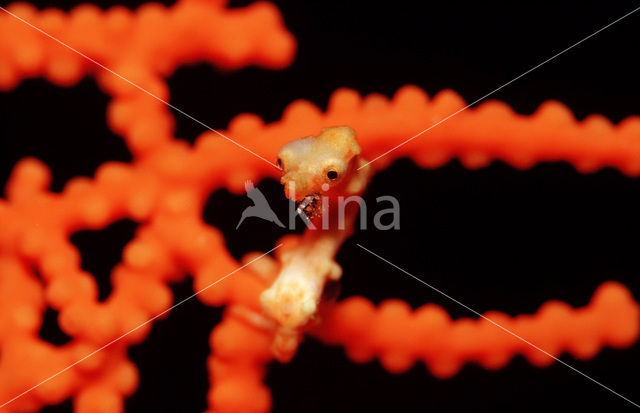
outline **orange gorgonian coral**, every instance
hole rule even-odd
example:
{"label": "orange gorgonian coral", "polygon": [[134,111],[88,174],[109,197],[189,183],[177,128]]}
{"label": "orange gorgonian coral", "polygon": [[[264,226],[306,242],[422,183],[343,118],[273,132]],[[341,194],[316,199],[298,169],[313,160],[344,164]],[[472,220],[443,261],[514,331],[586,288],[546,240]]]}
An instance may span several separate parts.
{"label": "orange gorgonian coral", "polygon": [[[167,284],[192,273],[199,299],[209,305],[228,305],[225,317],[211,334],[209,411],[214,412],[267,412],[271,406],[270,390],[262,383],[266,363],[272,360],[272,332],[246,320],[260,311],[259,295],[274,279],[265,276],[273,262],[250,253],[243,267],[229,255],[220,232],[202,221],[201,212],[208,194],[221,187],[241,193],[245,181],[277,176],[278,170],[211,131],[201,135],[193,147],[174,138],[174,121],[166,104],[169,99],[165,78],[179,65],[200,60],[231,69],[253,64],[274,68],[286,66],[293,58],[295,41],[272,4],[261,2],[239,9],[226,9],[222,1],[181,0],[169,9],[152,3],[133,12],[120,6],[104,11],[90,5],[79,6],[67,14],[58,10],[37,10],[26,4],[14,4],[0,15],[0,87],[8,91],[26,77],[44,76],[57,85],[71,86],[85,75],[95,76],[101,88],[113,98],[108,107],[108,125],[125,140],[135,159],[130,163],[107,162],[97,170],[93,179],[73,178],[60,194],[47,191],[51,176],[45,164],[29,157],[16,165],[0,204],[0,398],[4,411],[32,411],[73,397],[75,412],[122,412],[124,398],[136,391],[137,369],[127,358],[126,348],[145,339],[153,320],[166,314],[174,300]],[[486,319],[452,321],[442,308],[429,304],[414,311],[405,303],[392,299],[377,308],[364,298],[354,297],[322,309],[318,321],[307,332],[325,342],[344,346],[350,358],[360,363],[376,356],[390,372],[402,372],[421,359],[438,378],[454,375],[464,362],[474,361],[489,369],[501,368],[516,354],[522,354],[533,364],[543,366],[553,358],[492,324],[489,319],[554,356],[566,351],[582,359],[592,357],[604,346],[621,347],[631,345],[638,336],[639,307],[624,286],[609,282],[598,289],[588,307],[573,309],[560,302],[546,302],[535,315],[511,317],[495,312],[486,314]],[[399,157],[411,157],[420,167],[436,168],[456,156],[469,168],[479,168],[498,158],[517,168],[528,168],[540,161],[567,160],[582,172],[610,165],[629,175],[640,175],[640,117],[630,117],[616,126],[597,114],[578,123],[564,105],[548,101],[532,116],[519,116],[503,103],[489,102],[460,114],[371,164],[377,171]],[[336,90],[325,113],[305,100],[289,105],[281,120],[268,125],[255,115],[239,114],[222,134],[272,161],[281,145],[293,139],[313,133],[328,125],[349,125],[356,131],[365,159],[373,159],[465,105],[459,95],[445,90],[431,99],[419,88],[406,85],[390,100],[378,94],[362,98],[353,90]],[[105,302],[98,302],[95,279],[80,268],[80,254],[68,239],[75,230],[102,228],[123,217],[141,223],[135,237],[125,248],[122,261],[111,273],[113,292]],[[58,309],[61,328],[74,340],[58,348],[37,337],[45,307]],[[275,252],[276,258],[297,243],[291,236]]]}

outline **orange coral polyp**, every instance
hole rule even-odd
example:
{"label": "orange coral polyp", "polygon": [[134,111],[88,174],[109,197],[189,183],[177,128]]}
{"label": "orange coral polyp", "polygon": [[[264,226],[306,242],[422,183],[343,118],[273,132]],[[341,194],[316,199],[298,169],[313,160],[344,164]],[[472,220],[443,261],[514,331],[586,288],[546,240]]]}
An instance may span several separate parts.
{"label": "orange coral polyp", "polygon": [[[208,289],[240,266],[229,254],[220,231],[202,222],[201,212],[209,192],[222,187],[242,193],[245,181],[277,176],[279,170],[210,131],[201,135],[193,147],[173,137],[175,120],[164,103],[170,98],[165,78],[180,65],[201,60],[228,69],[254,64],[276,69],[292,61],[295,43],[274,6],[263,1],[241,9],[226,9],[222,1],[181,0],[170,8],[148,3],[134,12],[119,6],[103,11],[92,5],[79,6],[68,13],[53,9],[39,11],[25,3],[9,5],[8,10],[146,90],[141,90],[4,12],[0,17],[0,89],[9,90],[27,77],[42,76],[61,86],[74,85],[82,76],[93,75],[102,89],[113,98],[107,109],[108,126],[124,139],[135,160],[129,164],[108,162],[99,167],[94,178],[72,178],[59,195],[48,191],[52,174],[42,162],[28,157],[16,164],[0,204],[0,402],[6,411],[29,411],[73,397],[75,412],[122,412],[123,399],[134,392],[138,381],[136,368],[127,358],[128,347],[145,339],[153,323],[142,324],[165,313],[173,301],[168,284],[192,273],[199,300],[210,305],[229,305],[223,320],[211,333],[209,367],[212,385],[208,397],[211,412],[265,412],[271,408],[270,392],[261,381],[271,357],[272,332],[248,323],[243,313],[260,310],[259,295],[271,282],[246,268]],[[630,175],[640,175],[640,117],[631,117],[616,125],[595,114],[578,123],[566,107],[553,101],[543,104],[533,116],[516,115],[505,103],[488,102],[453,117],[371,164],[377,170],[400,157],[409,156],[422,167],[436,168],[455,156],[470,168],[479,168],[498,158],[518,168],[529,168],[537,162],[567,160],[582,172],[610,165]],[[402,372],[421,359],[438,378],[454,375],[465,362],[477,362],[489,369],[501,368],[517,353],[540,367],[553,359],[485,320],[451,320],[443,308],[428,304],[414,311],[401,301],[391,300],[377,307],[362,297],[353,297],[324,310],[321,324],[310,332],[328,343],[343,345],[350,359],[361,363],[377,356],[388,371]],[[267,125],[253,114],[238,115],[223,134],[270,160],[284,143],[334,125],[349,125],[356,131],[365,159],[373,159],[465,106],[464,101],[452,91],[442,91],[431,99],[419,88],[406,85],[391,99],[376,94],[363,98],[351,89],[336,90],[325,112],[305,100],[288,105],[281,120]],[[577,310],[557,302],[548,302],[535,315],[512,317],[488,312],[485,316],[553,355],[568,352],[580,358],[592,358],[602,346],[622,347],[632,344],[638,336],[638,306],[624,287],[611,282],[600,287],[589,305]],[[95,279],[80,268],[80,254],[68,237],[77,230],[102,228],[124,217],[140,223],[134,239],[124,248],[122,262],[111,271],[112,293],[105,302],[98,302]],[[49,306],[59,311],[59,325],[73,340],[59,348],[37,338],[43,313]],[[297,237],[285,237],[283,249],[296,247]],[[64,372],[38,386],[43,381],[67,367]]]}

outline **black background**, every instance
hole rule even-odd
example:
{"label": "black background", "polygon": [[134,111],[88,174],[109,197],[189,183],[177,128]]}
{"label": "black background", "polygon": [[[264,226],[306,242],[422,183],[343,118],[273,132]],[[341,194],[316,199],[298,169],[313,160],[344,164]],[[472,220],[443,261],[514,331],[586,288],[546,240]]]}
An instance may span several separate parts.
{"label": "black background", "polygon": [[[499,309],[510,314],[531,313],[546,300],[559,299],[578,307],[586,304],[597,285],[610,278],[624,283],[640,299],[640,263],[637,252],[640,229],[640,182],[609,169],[582,176],[566,163],[543,164],[522,173],[499,162],[479,171],[467,171],[456,161],[436,170],[422,170],[403,159],[375,178],[366,197],[372,206],[379,195],[395,195],[401,203],[401,231],[359,231],[342,249],[338,258],[344,269],[341,296],[364,295],[377,303],[386,298],[402,298],[415,307],[431,301],[442,305],[455,317],[470,316],[469,312],[356,247],[357,241],[480,312]],[[171,103],[214,128],[224,128],[237,113],[254,112],[271,122],[279,118],[284,107],[295,98],[307,98],[324,109],[332,91],[342,86],[390,95],[403,84],[416,84],[431,94],[449,87],[471,102],[639,6],[638,2],[515,2],[503,3],[322,1],[314,3],[295,1],[276,2],[300,47],[294,64],[280,72],[251,67],[227,74],[204,64],[180,68],[170,79]],[[559,363],[541,370],[517,356],[506,368],[493,373],[471,364],[450,380],[434,379],[420,363],[403,375],[390,375],[376,362],[357,366],[346,359],[342,350],[307,340],[289,365],[271,364],[266,380],[273,392],[275,412],[349,412],[362,409],[374,412],[596,410],[623,411],[634,407]],[[15,161],[27,155],[38,156],[54,169],[53,190],[59,191],[71,176],[90,175],[103,161],[132,159],[122,141],[105,127],[105,110],[108,99],[89,78],[66,90],[37,79],[22,82],[13,92],[0,94],[0,181],[5,182]],[[599,112],[615,122],[640,112],[637,49],[640,27],[640,11],[494,94],[523,114],[531,114],[541,102],[553,98],[569,105],[578,119]],[[168,319],[156,323],[148,340],[129,351],[141,372],[138,392],[126,401],[127,411],[200,412],[206,408],[208,334],[222,313],[193,300],[174,310]],[[284,232],[250,219],[236,232],[234,226],[248,200],[221,190],[212,195],[203,214],[206,221],[223,229],[231,252],[237,257],[251,250],[268,250]],[[75,233],[72,240],[82,250],[84,267],[96,275],[103,299],[109,295],[109,270],[120,258],[121,248],[133,235],[137,224],[123,220],[101,231]],[[637,380],[640,352],[636,346],[625,350],[606,349],[585,363],[563,354],[562,360],[633,400],[640,403]],[[287,207],[278,182],[265,180],[260,186],[280,214]],[[57,328],[55,311],[48,311],[41,335],[58,345],[67,339]],[[204,130],[201,126],[177,114],[178,137],[191,141]],[[177,301],[193,292],[189,281],[173,286]],[[75,4],[37,0],[36,5],[69,8]],[[45,411],[71,411],[70,401]],[[247,2],[232,2],[234,8]]]}

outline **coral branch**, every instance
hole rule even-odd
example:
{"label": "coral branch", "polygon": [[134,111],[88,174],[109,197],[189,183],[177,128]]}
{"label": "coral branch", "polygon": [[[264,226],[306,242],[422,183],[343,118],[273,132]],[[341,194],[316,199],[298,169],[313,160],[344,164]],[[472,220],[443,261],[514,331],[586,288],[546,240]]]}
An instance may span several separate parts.
{"label": "coral branch", "polygon": [[341,89],[333,93],[325,113],[308,101],[296,101],[287,107],[280,121],[265,125],[255,115],[240,115],[232,121],[227,132],[241,141],[260,141],[272,144],[262,153],[275,157],[275,151],[284,143],[301,136],[306,136],[323,127],[348,124],[356,131],[365,159],[374,159],[388,151],[393,151],[371,164],[376,169],[382,169],[392,161],[401,157],[410,157],[423,167],[434,168],[440,166],[457,156],[469,168],[484,167],[496,158],[517,168],[526,169],[538,162],[553,161],[566,161],[572,163],[580,172],[591,172],[606,166],[614,167],[626,174],[636,176],[640,174],[640,116],[631,116],[615,126],[601,115],[591,115],[579,123],[565,105],[552,101],[544,102],[532,116],[517,115],[506,103],[490,101],[459,113],[412,140],[408,140],[464,107],[464,100],[454,92],[445,89],[430,100],[425,92],[415,86],[405,86],[397,91],[391,100],[377,93],[362,98],[353,90]]}
{"label": "coral branch", "polygon": [[227,311],[223,321],[212,331],[211,340],[212,355],[208,361],[211,381],[213,385],[208,398],[211,412],[222,413],[233,413],[237,412],[256,413],[268,412],[271,407],[271,398],[270,391],[262,381],[264,376],[266,363],[272,359],[271,346],[272,336],[250,326]]}
{"label": "coral branch", "polygon": [[[245,8],[227,9],[221,1],[183,0],[169,8],[153,3],[145,4],[134,12],[120,6],[104,11],[93,5],[87,4],[76,7],[68,14],[56,9],[37,10],[27,3],[16,3],[7,7],[8,11],[81,53],[145,88],[149,87],[157,93],[145,73],[167,76],[179,65],[202,60],[221,67],[235,68],[253,64],[280,69],[292,60],[296,40],[284,28],[278,11],[271,3],[259,2]],[[8,14],[2,13],[0,17],[0,52],[4,57],[0,64],[0,90],[14,87],[21,78],[44,75],[54,83],[65,86],[75,84],[83,75],[102,70],[91,61]],[[107,82],[123,82],[110,73]],[[117,87],[133,88],[128,83]]]}
{"label": "coral branch", "polygon": [[475,361],[488,369],[500,369],[516,354],[521,354],[538,367],[553,363],[553,358],[566,351],[580,359],[592,358],[604,346],[619,348],[629,346],[637,339],[640,327],[639,307],[625,287],[615,282],[608,282],[599,287],[587,307],[575,309],[559,301],[548,301],[533,315],[522,315],[512,318],[500,312],[488,312],[479,320],[467,319],[451,320],[442,308],[429,304],[412,311],[406,303],[398,300],[387,300],[377,308],[364,298],[356,297],[350,298],[327,310],[323,323],[312,333],[328,343],[344,345],[350,358],[358,362],[365,362],[378,355],[383,366],[393,372],[404,372],[418,360],[423,360],[435,376],[448,377],[456,374],[465,362]]}

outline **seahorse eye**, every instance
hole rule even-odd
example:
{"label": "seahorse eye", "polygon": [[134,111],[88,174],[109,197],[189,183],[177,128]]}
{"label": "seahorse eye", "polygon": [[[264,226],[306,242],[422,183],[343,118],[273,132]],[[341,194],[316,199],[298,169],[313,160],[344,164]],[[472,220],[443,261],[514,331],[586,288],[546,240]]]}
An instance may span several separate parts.
{"label": "seahorse eye", "polygon": [[338,173],[335,171],[331,170],[327,172],[327,178],[331,180],[333,180],[337,178],[338,177]]}

